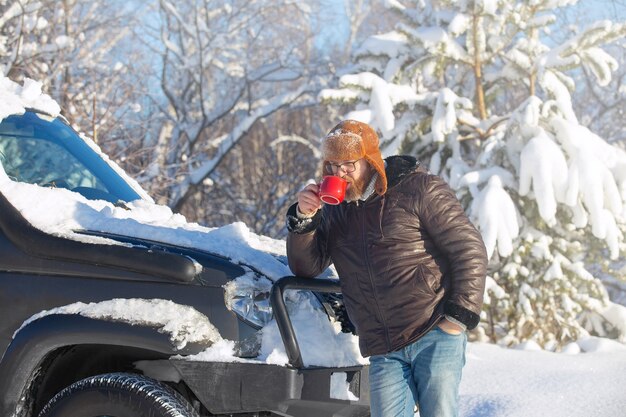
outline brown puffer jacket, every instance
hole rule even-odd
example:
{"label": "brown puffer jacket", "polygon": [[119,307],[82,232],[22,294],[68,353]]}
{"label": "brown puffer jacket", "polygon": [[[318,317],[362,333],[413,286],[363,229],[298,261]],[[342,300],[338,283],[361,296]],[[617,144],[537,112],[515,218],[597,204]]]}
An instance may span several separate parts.
{"label": "brown puffer jacket", "polygon": [[432,328],[445,314],[463,323],[471,330],[478,324],[484,292],[487,262],[486,250],[480,234],[466,216],[453,191],[440,177],[430,174],[418,165],[413,157],[397,156],[386,159],[389,188],[383,196],[374,194],[364,202],[343,203],[337,206],[326,205],[310,220],[297,219],[295,204],[289,209],[287,251],[290,268],[295,275],[315,278],[333,262],[339,275],[346,309],[360,337],[360,349],[363,357],[395,351],[417,340]]}

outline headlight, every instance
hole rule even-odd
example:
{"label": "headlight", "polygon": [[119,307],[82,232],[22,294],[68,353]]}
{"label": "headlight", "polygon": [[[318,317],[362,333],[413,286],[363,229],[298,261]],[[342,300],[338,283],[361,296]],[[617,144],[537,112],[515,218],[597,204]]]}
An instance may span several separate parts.
{"label": "headlight", "polygon": [[225,285],[225,300],[227,308],[232,311],[243,321],[258,329],[264,327],[272,318],[272,311],[269,300],[270,292],[272,283],[268,279],[257,276],[254,272],[250,272],[240,277],[239,277]]}
{"label": "headlight", "polygon": [[[225,290],[225,300],[227,308],[232,311],[243,321],[257,329],[261,328],[268,324],[273,318],[273,314],[270,302],[270,294],[272,283],[269,279],[258,275],[253,272],[249,272],[244,275],[235,279],[224,286]],[[316,296],[311,291],[295,290],[287,290],[285,293],[285,302],[288,312],[292,313],[304,302],[308,301],[317,310],[324,311],[324,308]]]}

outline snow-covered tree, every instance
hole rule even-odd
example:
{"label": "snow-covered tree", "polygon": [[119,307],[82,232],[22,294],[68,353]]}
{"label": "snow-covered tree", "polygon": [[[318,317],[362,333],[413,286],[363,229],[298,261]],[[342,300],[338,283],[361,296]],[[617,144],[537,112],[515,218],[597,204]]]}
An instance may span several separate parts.
{"label": "snow-covered tree", "polygon": [[[310,65],[313,36],[308,23],[311,19],[310,8],[307,4],[291,0],[272,1],[258,0],[237,0],[225,2],[208,2],[159,0],[160,25],[158,36],[151,44],[158,42],[161,50],[160,85],[168,103],[163,107],[164,121],[154,145],[153,165],[145,174],[146,179],[159,177],[166,186],[162,193],[174,210],[182,210],[188,202],[198,203],[198,193],[209,192],[216,180],[223,183],[220,174],[237,175],[245,171],[242,166],[225,167],[224,172],[219,172],[218,168],[228,154],[253,127],[281,109],[296,105],[315,105],[314,92],[319,92],[318,65]],[[190,212],[206,209],[195,203],[186,208]]]}
{"label": "snow-covered tree", "polygon": [[11,0],[0,0],[0,70],[2,74],[8,76],[12,75],[32,57],[36,54],[41,45],[49,49],[53,47],[55,39],[50,40],[43,45],[36,44],[33,39],[28,36],[29,33],[38,31],[48,26],[48,21],[39,15],[43,5],[38,1],[31,1],[25,0],[20,2]]}
{"label": "snow-covered tree", "polygon": [[[546,36],[555,21],[554,9],[574,4],[576,0],[387,0],[386,4],[395,15],[396,26],[391,31],[370,37],[353,53],[359,68],[339,78],[339,88],[324,90],[320,96],[325,102],[351,104],[355,109],[345,116],[370,123],[381,132],[383,153],[410,152],[451,184],[482,234],[491,260],[484,314],[478,334],[507,345],[533,339],[546,348],[556,349],[590,331],[604,335],[611,334],[626,342],[626,326],[615,321],[610,309],[622,307],[611,303],[601,282],[592,276],[586,265],[622,255],[626,191],[626,152],[610,144],[581,124],[574,110],[571,95],[576,87],[572,73],[581,69],[592,75],[598,89],[609,84],[618,62],[602,48],[626,35],[626,24],[599,20],[560,44],[551,44]],[[623,119],[614,122],[623,125]]]}
{"label": "snow-covered tree", "polygon": [[[584,67],[570,74],[576,83],[576,90],[572,92],[572,102],[574,110],[581,123],[589,128],[609,143],[613,143],[626,149],[626,123],[616,123],[615,121],[624,119],[626,115],[626,64],[626,38],[622,37],[603,49],[617,61],[620,65],[613,73],[609,84],[602,86],[598,84],[592,71]],[[621,20],[626,16],[626,2],[618,0],[596,0],[592,2],[578,2],[575,7],[568,7],[557,10],[556,13],[560,28],[551,32],[552,43],[561,43],[568,38],[576,35],[590,21],[590,16],[594,16],[596,20],[602,19]]]}

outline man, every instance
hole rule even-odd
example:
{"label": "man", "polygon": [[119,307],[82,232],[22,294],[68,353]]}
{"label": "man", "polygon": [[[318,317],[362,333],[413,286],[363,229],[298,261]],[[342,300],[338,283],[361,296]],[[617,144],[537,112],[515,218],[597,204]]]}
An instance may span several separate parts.
{"label": "man", "polygon": [[399,156],[382,159],[377,135],[369,125],[347,119],[332,129],[322,142],[324,175],[337,175],[347,180],[346,201],[336,206],[322,205],[318,195],[318,185],[310,184],[298,193],[298,202],[290,208],[287,217],[288,226],[287,251],[290,268],[298,276],[315,277],[333,263],[339,275],[346,309],[357,331],[362,356],[370,356],[370,394],[372,417],[413,416],[414,404],[419,404],[420,417],[439,417],[456,416],[458,412],[458,389],[465,360],[466,330],[474,328],[479,322],[486,276],[487,255],[481,236],[466,216],[454,193],[440,177],[430,174],[411,157]]}

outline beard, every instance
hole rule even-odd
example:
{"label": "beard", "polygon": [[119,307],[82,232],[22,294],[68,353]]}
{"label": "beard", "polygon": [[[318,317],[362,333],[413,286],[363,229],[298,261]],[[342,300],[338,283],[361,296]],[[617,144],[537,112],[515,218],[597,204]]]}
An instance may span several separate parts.
{"label": "beard", "polygon": [[348,181],[349,185],[346,191],[345,197],[345,201],[352,202],[359,200],[363,195],[371,180],[374,173],[369,173],[371,174],[357,179],[353,179],[348,177],[344,178]]}

